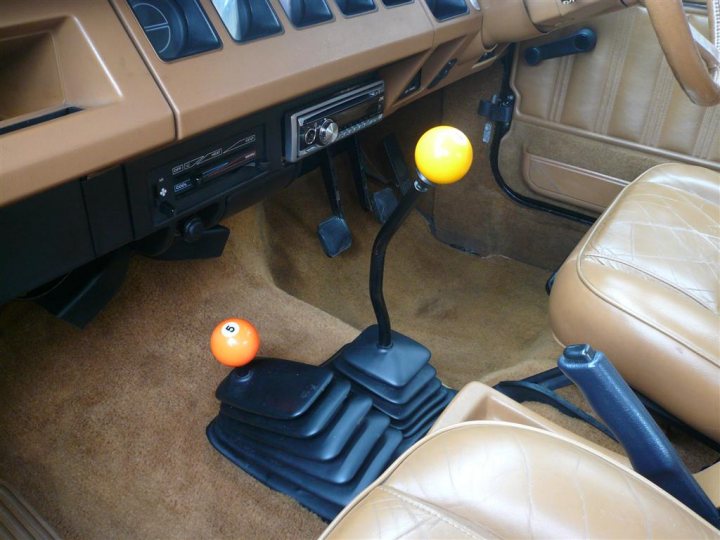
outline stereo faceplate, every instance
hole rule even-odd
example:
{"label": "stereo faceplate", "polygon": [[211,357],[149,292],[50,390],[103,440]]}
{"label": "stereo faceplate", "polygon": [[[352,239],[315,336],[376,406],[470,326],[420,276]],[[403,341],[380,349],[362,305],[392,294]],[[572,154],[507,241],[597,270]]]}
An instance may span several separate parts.
{"label": "stereo faceplate", "polygon": [[330,98],[287,115],[285,122],[285,157],[287,161],[295,162],[337,141],[345,138],[362,129],[378,122],[383,118],[384,94],[384,81],[379,81],[344,91]]}

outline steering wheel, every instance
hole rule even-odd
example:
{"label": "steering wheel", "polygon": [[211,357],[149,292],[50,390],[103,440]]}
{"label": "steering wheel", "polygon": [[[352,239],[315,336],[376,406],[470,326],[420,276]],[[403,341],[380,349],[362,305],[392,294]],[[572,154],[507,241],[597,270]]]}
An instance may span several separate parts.
{"label": "steering wheel", "polygon": [[643,0],[666,58],[677,80],[688,96],[695,104],[703,106],[712,106],[720,103],[720,0],[707,0],[708,20],[710,28],[710,41],[689,23],[685,13],[682,0]]}

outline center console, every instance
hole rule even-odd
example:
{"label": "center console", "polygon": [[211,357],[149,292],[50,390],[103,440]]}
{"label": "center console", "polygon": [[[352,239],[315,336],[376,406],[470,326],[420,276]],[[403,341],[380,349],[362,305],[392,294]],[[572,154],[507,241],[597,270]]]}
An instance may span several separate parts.
{"label": "center console", "polygon": [[630,463],[626,457],[594,443],[560,426],[491,387],[479,382],[471,382],[461,389],[453,400],[439,417],[428,433],[433,433],[456,424],[472,421],[498,421],[524,425],[549,431],[581,443],[617,461],[624,463]]}

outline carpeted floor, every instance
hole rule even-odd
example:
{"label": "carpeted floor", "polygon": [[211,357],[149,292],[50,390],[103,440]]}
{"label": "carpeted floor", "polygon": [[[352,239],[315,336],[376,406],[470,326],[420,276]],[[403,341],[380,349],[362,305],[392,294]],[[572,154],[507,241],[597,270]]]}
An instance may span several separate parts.
{"label": "carpeted floor", "polygon": [[[444,383],[459,389],[469,381],[478,380],[492,385],[503,380],[517,380],[554,367],[562,348],[552,338],[547,317],[547,296],[543,287],[550,272],[501,256],[478,257],[441,244],[430,233],[429,226],[419,213],[415,211],[399,231],[388,251],[385,277],[387,302],[394,328],[425,344],[433,353],[432,361]],[[344,212],[353,232],[353,247],[337,259],[324,258],[314,231],[316,224],[326,217],[326,207],[317,204],[323,197],[322,177],[312,173],[276,196],[266,209],[270,268],[276,283],[291,294],[321,308],[357,328],[362,328],[375,321],[367,292],[370,249],[379,226],[350,196]],[[616,442],[583,422],[566,417],[548,405],[528,403],[528,407],[588,439],[622,454],[623,450]],[[670,435],[690,469],[695,472],[716,461],[720,455],[678,432],[671,430]],[[592,413],[579,392],[573,386],[559,391],[566,398]],[[351,186],[345,185],[343,193],[352,194]]]}
{"label": "carpeted floor", "polygon": [[[559,348],[549,332],[547,320],[547,297],[543,288],[550,272],[499,256],[481,257],[459,251],[438,242],[432,235],[428,225],[418,212],[414,212],[399,231],[389,247],[386,261],[385,284],[386,300],[394,328],[425,344],[433,351],[432,361],[447,384],[458,387],[483,375],[528,359],[550,359],[557,355]],[[353,245],[349,251],[334,259],[324,257],[314,231],[318,223],[329,215],[326,205],[316,203],[323,200],[324,190],[320,174],[310,174],[276,196],[266,210],[268,225],[268,259],[275,282],[289,293],[332,314],[356,328],[362,329],[375,321],[368,293],[368,275],[372,243],[379,226],[370,214],[363,211],[355,201],[350,186],[343,186],[346,196],[345,213],[353,235]]]}
{"label": "carpeted floor", "polygon": [[314,538],[325,524],[291,500],[259,484],[216,453],[205,439],[204,428],[217,411],[213,391],[227,370],[216,363],[209,354],[208,339],[213,326],[224,317],[240,314],[255,322],[264,338],[261,353],[318,363],[356,334],[351,327],[273,286],[263,259],[262,211],[258,207],[235,217],[228,223],[234,232],[224,257],[214,260],[177,263],[134,258],[127,283],[103,313],[83,331],[76,330],[29,304],[11,304],[0,314],[0,476],[19,490],[67,538]]}
{"label": "carpeted floor", "polygon": [[[66,538],[313,538],[323,529],[324,523],[292,501],[260,485],[217,454],[206,441],[203,430],[217,410],[212,392],[226,371],[211,359],[207,344],[210,331],[221,318],[234,315],[250,318],[262,332],[262,354],[319,364],[370,322],[372,314],[367,296],[367,273],[370,241],[378,225],[350,204],[346,207],[356,236],[352,251],[335,260],[324,258],[315,239],[314,226],[324,209],[318,179],[310,175],[267,203],[228,220],[232,238],[222,259],[177,263],[134,257],[127,283],[102,314],[82,332],[56,320],[31,303],[13,303],[0,312],[0,477],[17,487]],[[397,328],[427,344],[434,352],[433,361],[446,383],[457,386],[529,356],[549,358],[557,352],[545,325],[546,299],[542,288],[548,272],[500,257],[478,258],[437,243],[420,214],[413,214],[392,245],[388,259],[387,282],[388,303]]]}
{"label": "carpeted floor", "polygon": [[[126,284],[98,318],[82,331],[56,320],[31,303],[11,303],[0,310],[0,478],[15,486],[65,538],[315,538],[325,523],[290,499],[259,484],[216,453],[205,439],[204,429],[217,410],[213,389],[228,371],[213,361],[208,350],[209,334],[216,323],[227,316],[242,316],[256,323],[262,338],[261,354],[320,364],[373,320],[366,288],[370,248],[378,225],[348,196],[345,210],[353,232],[353,248],[337,259],[326,259],[317,241],[314,228],[328,213],[320,177],[312,173],[264,203],[226,220],[233,234],[222,258],[204,261],[166,262],[134,257]],[[549,332],[544,284],[549,271],[500,256],[479,257],[453,249],[437,241],[418,212],[412,214],[389,248],[386,276],[387,301],[395,328],[428,345],[442,380],[457,388],[469,381],[522,377],[551,366],[560,351]],[[572,429],[573,422],[546,410],[546,414]],[[516,222],[496,223],[495,236]],[[557,241],[553,246],[553,258],[561,256]]]}

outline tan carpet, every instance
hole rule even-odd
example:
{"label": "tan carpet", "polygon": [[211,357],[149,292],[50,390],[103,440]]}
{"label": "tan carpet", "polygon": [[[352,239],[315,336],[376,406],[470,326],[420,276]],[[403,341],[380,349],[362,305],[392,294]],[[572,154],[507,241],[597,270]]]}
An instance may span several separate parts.
{"label": "tan carpet", "polygon": [[[388,250],[385,277],[386,300],[394,328],[425,344],[433,353],[432,361],[446,383],[458,387],[485,374],[529,358],[551,358],[560,352],[547,327],[547,298],[543,286],[549,275],[547,271],[499,256],[483,258],[456,250],[440,243],[433,237],[427,224],[418,212],[414,212],[397,234]],[[357,328],[364,328],[375,321],[368,294],[368,277],[371,246],[379,226],[369,213],[363,212],[354,200],[352,191],[347,188],[346,216],[353,234],[353,246],[349,251],[334,259],[325,258],[315,234],[316,224],[329,215],[326,206],[317,204],[323,197],[322,178],[312,173],[274,198],[267,210],[270,266],[276,283],[291,294],[332,314]]]}
{"label": "tan carpet", "polygon": [[[519,261],[550,270],[558,267],[587,230],[587,226],[522,206],[510,199],[498,186],[492,173],[488,146],[481,141],[486,119],[476,114],[480,99],[490,100],[500,89],[502,68],[499,64],[461,80],[396,112],[376,127],[368,130],[365,142],[371,150],[386,132],[395,132],[408,161],[411,164],[415,142],[424,130],[439,124],[448,124],[463,130],[472,142],[474,153],[473,165],[467,177],[459,183],[436,190],[432,203],[433,219],[437,237],[446,242],[481,255],[503,255]],[[381,153],[376,151],[372,155],[377,156]]]}
{"label": "tan carpet", "polygon": [[[503,380],[517,380],[554,367],[562,348],[552,338],[547,319],[547,298],[543,286],[550,272],[501,256],[478,257],[438,243],[433,237],[426,221],[415,211],[398,233],[388,251],[386,275],[386,298],[394,328],[424,343],[433,353],[432,361],[442,380],[458,389],[471,380],[480,380],[491,386]],[[349,184],[344,186],[348,201],[345,213],[353,233],[353,248],[336,259],[324,258],[314,230],[317,223],[327,216],[327,209],[322,203],[322,179],[317,175],[309,175],[274,198],[267,211],[270,264],[276,283],[292,294],[336,316],[357,328],[363,328],[375,320],[367,294],[369,254],[378,224],[354,202]],[[569,418],[546,404],[528,403],[528,407],[581,436],[617,452],[624,453],[616,442],[583,422]],[[693,473],[716,461],[720,455],[676,431],[669,431],[670,438]],[[562,395],[590,413],[590,409],[574,386],[559,391]]]}
{"label": "tan carpet", "polygon": [[325,528],[321,520],[291,500],[259,484],[219,455],[207,442],[203,429],[217,411],[213,390],[227,371],[211,358],[208,348],[209,335],[216,321],[235,315],[247,317],[257,324],[263,339],[261,353],[318,363],[355,335],[355,331],[335,318],[292,297],[271,285],[263,257],[261,209],[249,210],[228,222],[234,232],[224,257],[215,260],[177,263],[135,258],[126,285],[99,318],[79,332],[29,304],[11,304],[0,314],[0,477],[14,485],[65,538],[313,538]]}
{"label": "tan carpet", "polygon": [[[313,363],[322,362],[370,321],[372,314],[367,296],[367,274],[370,243],[378,225],[351,204],[347,209],[356,234],[352,251],[334,261],[323,257],[313,229],[325,210],[319,177],[307,177],[276,197],[263,208],[257,207],[228,220],[233,235],[222,259],[176,263],[134,258],[127,283],[99,318],[82,331],[54,319],[32,304],[13,303],[0,312],[0,477],[17,487],[66,538],[313,538],[323,529],[323,523],[291,500],[260,485],[216,453],[205,439],[204,428],[218,408],[212,393],[226,371],[211,359],[207,344],[210,331],[218,320],[235,314],[255,321],[263,338],[261,353]],[[555,349],[546,328],[545,271],[499,257],[483,259],[451,249],[436,241],[417,212],[402,230],[388,255],[388,302],[397,328],[427,344],[434,352],[434,361],[446,383],[457,386],[526,357],[529,350],[546,357]],[[274,279],[292,294],[275,286]]]}
{"label": "tan carpet", "polygon": [[[232,236],[223,258],[208,261],[164,262],[135,257],[126,284],[102,314],[82,332],[56,320],[32,304],[12,303],[0,311],[0,478],[14,485],[65,538],[314,538],[325,528],[323,522],[288,498],[263,487],[218,454],[205,439],[204,428],[217,411],[213,390],[228,371],[210,359],[208,337],[216,322],[228,316],[243,316],[255,322],[262,336],[261,354],[319,364],[373,320],[367,293],[369,250],[378,225],[354,203],[345,205],[355,239],[351,251],[332,261],[323,255],[315,236],[315,227],[328,213],[319,176],[309,175],[266,203],[227,220]],[[458,388],[469,381],[491,377],[518,378],[551,366],[559,351],[547,326],[546,270],[499,256],[483,258],[452,249],[435,240],[423,218],[415,212],[390,247],[386,277],[388,303],[394,327],[426,344],[433,352],[433,362],[445,382]]]}

